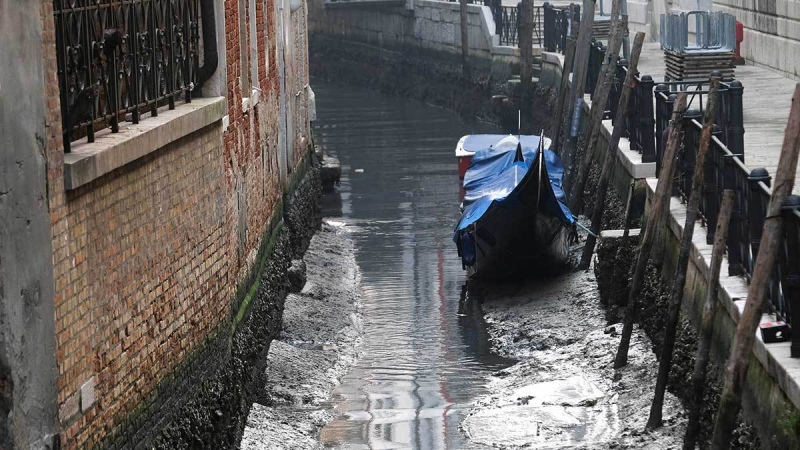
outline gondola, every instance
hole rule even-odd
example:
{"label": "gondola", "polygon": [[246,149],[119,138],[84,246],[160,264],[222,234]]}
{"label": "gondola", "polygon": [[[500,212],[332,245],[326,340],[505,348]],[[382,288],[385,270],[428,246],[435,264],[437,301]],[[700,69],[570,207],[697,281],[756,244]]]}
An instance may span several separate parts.
{"label": "gondola", "polygon": [[[563,268],[567,264],[569,240],[574,234],[575,219],[564,202],[565,198],[562,188],[563,169],[559,157],[545,146],[549,140],[542,136],[469,135],[458,142],[457,157],[471,156],[463,181],[462,215],[455,228],[454,238],[463,266],[471,277],[501,280],[552,272]],[[482,148],[471,151],[464,148],[468,142],[479,142]],[[459,166],[466,165],[459,158]]]}

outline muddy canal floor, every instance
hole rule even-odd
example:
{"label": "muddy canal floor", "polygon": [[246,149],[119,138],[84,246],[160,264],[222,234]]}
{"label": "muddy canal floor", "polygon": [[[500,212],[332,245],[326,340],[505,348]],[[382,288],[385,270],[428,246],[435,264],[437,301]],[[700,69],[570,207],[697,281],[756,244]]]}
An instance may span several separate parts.
{"label": "muddy canal floor", "polygon": [[664,410],[664,427],[654,432],[644,432],[656,377],[657,364],[648,338],[638,329],[634,332],[628,366],[614,373],[613,360],[620,338],[621,324],[607,326],[593,273],[580,271],[545,280],[532,280],[524,283],[471,286],[471,295],[480,296],[489,331],[492,348],[503,356],[520,360],[516,365],[493,374],[489,382],[492,394],[479,399],[462,424],[462,429],[472,441],[494,448],[569,448],[592,449],[621,448],[679,448],[682,439],[684,420],[683,409],[676,398],[668,393]]}
{"label": "muddy canal floor", "polygon": [[322,229],[316,233],[304,257],[307,281],[299,293],[290,294],[286,300],[283,320],[284,324],[280,339],[272,342],[268,356],[265,392],[251,410],[241,445],[242,449],[298,450],[323,448],[317,438],[320,428],[333,418],[331,392],[358,357],[363,332],[359,288],[359,271],[355,262],[353,244],[344,228],[323,223]]}

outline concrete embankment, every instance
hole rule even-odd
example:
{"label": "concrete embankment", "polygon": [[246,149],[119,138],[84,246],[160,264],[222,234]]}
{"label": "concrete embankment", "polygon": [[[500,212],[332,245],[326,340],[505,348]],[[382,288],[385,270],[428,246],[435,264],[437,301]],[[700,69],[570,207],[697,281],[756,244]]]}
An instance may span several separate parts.
{"label": "concrete embankment", "polygon": [[358,357],[362,333],[359,287],[359,270],[355,260],[353,245],[343,227],[324,224],[313,238],[304,258],[307,280],[299,292],[289,294],[285,303],[283,326],[278,339],[272,342],[268,357],[265,389],[259,396],[250,413],[241,443],[241,449],[323,449],[317,438],[318,430],[333,417],[331,392]]}

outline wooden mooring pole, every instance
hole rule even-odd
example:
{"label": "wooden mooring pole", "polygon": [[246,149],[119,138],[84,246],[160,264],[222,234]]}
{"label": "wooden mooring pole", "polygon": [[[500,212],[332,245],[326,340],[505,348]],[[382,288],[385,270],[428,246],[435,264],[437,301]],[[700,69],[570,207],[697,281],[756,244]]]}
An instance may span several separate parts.
{"label": "wooden mooring pole", "polygon": [[596,241],[595,235],[599,235],[603,213],[606,208],[605,199],[607,190],[613,171],[617,157],[617,148],[622,134],[623,122],[627,114],[630,94],[636,83],[636,70],[644,39],[644,32],[638,32],[634,39],[630,64],[620,96],[619,103],[615,118],[615,124],[604,159],[601,174],[598,182],[592,217],[591,228],[594,235],[588,234],[579,265],[579,269],[588,269]]}
{"label": "wooden mooring pole", "polygon": [[565,105],[566,123],[564,131],[564,139],[560,140],[562,148],[558,149],[564,163],[567,176],[574,165],[574,153],[570,144],[572,123],[580,118],[574,115],[580,114],[579,106],[583,98],[588,68],[588,59],[590,51],[590,41],[593,29],[596,0],[583,0],[582,15],[575,53],[575,60],[573,66],[573,77],[569,97]]}
{"label": "wooden mooring pole", "polygon": [[697,353],[691,383],[689,415],[683,443],[683,450],[694,450],[699,437],[701,408],[707,367],[709,359],[715,317],[717,310],[720,272],[725,251],[728,231],[735,195],[733,190],[726,189],[723,195],[715,233],[705,303],[699,331]]}
{"label": "wooden mooring pole", "polygon": [[470,75],[468,55],[469,57],[468,27],[468,0],[460,0],[459,4],[460,10],[460,22],[461,44],[462,66],[462,73],[464,77],[468,77]]}
{"label": "wooden mooring pole", "polygon": [[570,75],[572,71],[575,55],[576,43],[575,38],[577,35],[577,27],[572,26],[571,30],[571,35],[567,39],[565,50],[564,63],[561,77],[559,93],[554,126],[552,149],[560,152],[561,148],[561,143],[560,138],[564,124],[564,115],[565,103],[569,90]]}
{"label": "wooden mooring pole", "polygon": [[668,207],[671,194],[675,167],[675,158],[682,139],[683,115],[686,109],[687,98],[685,93],[679,93],[675,102],[670,123],[670,130],[667,145],[663,157],[663,164],[653,200],[651,210],[647,218],[647,223],[643,231],[636,264],[634,274],[630,284],[629,293],[621,339],[614,362],[614,368],[618,369],[626,365],[637,304],[651,250],[658,231],[657,226],[662,215],[670,213]]}
{"label": "wooden mooring pole", "polygon": [[521,0],[519,12],[521,16],[520,19],[519,37],[520,57],[520,70],[521,84],[523,88],[525,98],[529,95],[532,81],[533,35],[533,0]]}
{"label": "wooden mooring pole", "polygon": [[728,362],[725,378],[725,382],[716,419],[711,448],[715,450],[728,449],[741,403],[741,396],[754,343],[756,330],[759,325],[764,304],[768,294],[769,282],[775,266],[783,237],[783,223],[781,217],[781,205],[785,198],[790,195],[793,188],[800,149],[800,84],[797,84],[792,100],[792,105],[766,216],[763,227],[762,237],[753,272],[744,309],[738,323],[731,353]]}
{"label": "wooden mooring pole", "polygon": [[594,149],[602,126],[602,121],[616,70],[618,57],[623,37],[626,33],[627,27],[627,15],[618,20],[621,0],[614,0],[611,14],[611,28],[612,32],[605,56],[599,79],[592,97],[592,104],[585,136],[589,136],[585,143],[582,157],[568,200],[571,209],[576,212],[580,212],[580,207],[583,194],[588,177]]}
{"label": "wooden mooring pole", "polygon": [[715,77],[711,81],[705,112],[705,116],[698,150],[696,154],[691,193],[689,197],[680,250],[671,288],[668,313],[663,343],[659,360],[659,369],[655,388],[655,392],[646,428],[650,429],[659,428],[662,424],[663,403],[670,370],[680,313],[695,225],[699,215],[699,209],[704,187],[705,162],[711,140],[717,100],[717,95],[720,79]]}

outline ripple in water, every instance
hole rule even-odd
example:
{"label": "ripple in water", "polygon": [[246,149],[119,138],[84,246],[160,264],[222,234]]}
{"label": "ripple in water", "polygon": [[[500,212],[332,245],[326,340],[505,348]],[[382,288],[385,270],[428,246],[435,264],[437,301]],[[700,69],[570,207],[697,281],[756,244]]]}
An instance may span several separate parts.
{"label": "ripple in water", "polygon": [[380,94],[314,80],[317,105],[316,137],[329,154],[338,157],[342,165],[342,180],[336,194],[327,194],[322,202],[326,219],[342,222],[352,231],[362,278],[364,324],[363,356],[334,392],[341,401],[336,408],[337,418],[322,430],[321,439],[325,445],[349,448],[395,449],[473,448],[457,428],[471,402],[487,393],[485,376],[513,363],[490,353],[478,306],[461,301],[465,277],[452,240],[452,231],[459,214],[459,184],[453,147],[463,134],[500,131],[487,125],[467,125],[451,112],[416,102],[387,97]]}

